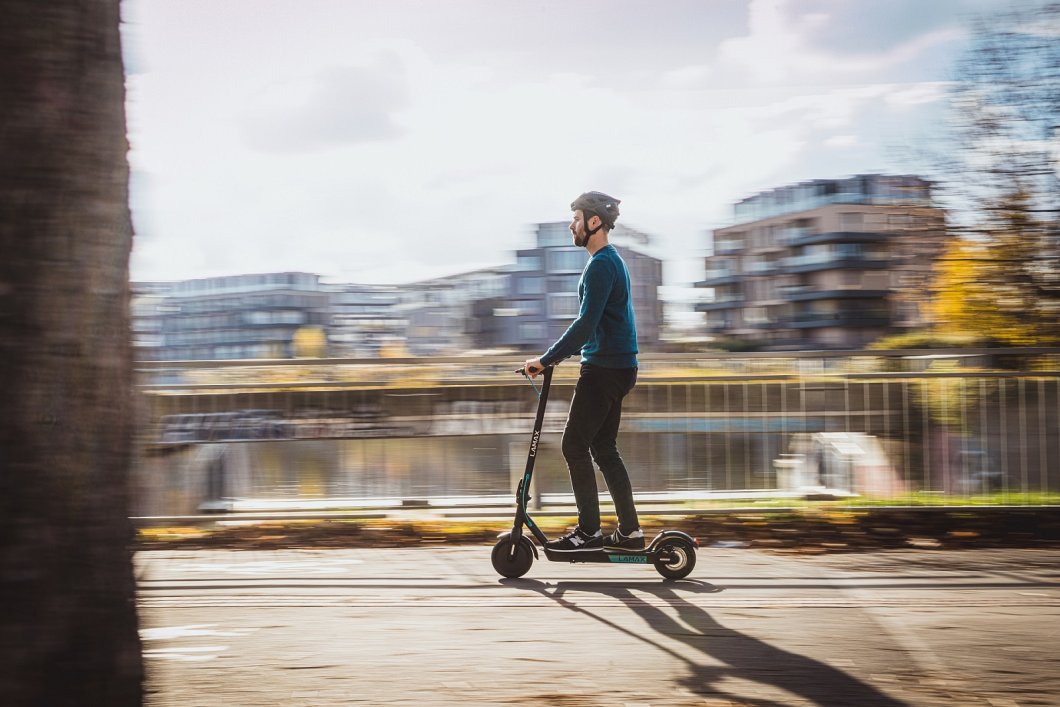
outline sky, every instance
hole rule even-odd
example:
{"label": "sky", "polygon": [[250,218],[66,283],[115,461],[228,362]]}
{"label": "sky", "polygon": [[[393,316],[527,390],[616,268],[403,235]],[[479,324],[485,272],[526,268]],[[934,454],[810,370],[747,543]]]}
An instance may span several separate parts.
{"label": "sky", "polygon": [[124,0],[123,21],[133,218],[136,235],[130,270],[136,282],[290,270],[318,273],[330,281],[395,284],[514,262],[514,250],[534,246],[532,223],[570,220],[569,204],[580,192],[599,189],[622,200],[620,222],[654,236],[649,253],[663,259],[668,296],[674,299],[702,275],[710,230],[732,222],[732,203],[762,190],[806,180],[866,173],[917,173],[916,146],[935,135],[944,120],[947,84],[967,43],[970,18],[1015,4],[1001,0],[199,0]]}

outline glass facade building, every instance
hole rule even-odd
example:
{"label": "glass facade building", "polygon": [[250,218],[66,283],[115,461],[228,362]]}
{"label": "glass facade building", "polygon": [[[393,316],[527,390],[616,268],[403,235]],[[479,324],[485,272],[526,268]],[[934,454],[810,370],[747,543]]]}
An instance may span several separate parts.
{"label": "glass facade building", "polygon": [[160,357],[166,360],[212,360],[292,357],[296,354],[293,344],[295,332],[304,327],[326,328],[329,323],[330,294],[315,274],[289,272],[279,273],[238,275],[173,282],[164,301],[160,327],[161,343]]}

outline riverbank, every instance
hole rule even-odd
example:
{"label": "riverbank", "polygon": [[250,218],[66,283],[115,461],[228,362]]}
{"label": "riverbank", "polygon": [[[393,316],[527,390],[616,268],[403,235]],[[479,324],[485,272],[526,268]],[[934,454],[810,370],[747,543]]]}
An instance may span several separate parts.
{"label": "riverbank", "polygon": [[[1060,506],[981,506],[943,507],[933,506],[858,508],[824,503],[797,509],[753,509],[694,511],[642,516],[642,524],[648,536],[664,528],[680,529],[699,539],[701,546],[740,547],[804,553],[860,552],[896,548],[949,549],[1003,547],[1060,547]],[[208,526],[188,526],[141,528],[136,535],[137,550],[216,548],[257,550],[295,548],[392,547],[440,544],[488,544],[510,527],[511,521],[491,510],[478,517],[445,518],[409,511],[374,517],[269,520],[265,521],[227,520]],[[574,514],[544,516],[536,520],[545,533],[554,536],[577,522]],[[614,518],[604,516],[605,527],[613,526]]]}

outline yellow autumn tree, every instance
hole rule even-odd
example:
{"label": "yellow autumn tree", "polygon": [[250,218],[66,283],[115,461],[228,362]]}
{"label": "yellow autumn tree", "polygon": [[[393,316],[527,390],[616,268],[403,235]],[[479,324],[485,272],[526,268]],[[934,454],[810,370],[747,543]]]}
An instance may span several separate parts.
{"label": "yellow autumn tree", "polygon": [[325,358],[327,350],[327,336],[321,327],[305,326],[298,329],[293,336],[294,358]]}
{"label": "yellow autumn tree", "polygon": [[955,238],[948,245],[944,255],[938,262],[933,297],[930,307],[938,332],[945,335],[966,336],[976,340],[991,340],[1015,346],[1031,345],[1037,342],[1034,326],[1020,319],[1016,312],[1025,311],[1026,303],[1017,288],[1001,284],[1004,266],[991,246]]}

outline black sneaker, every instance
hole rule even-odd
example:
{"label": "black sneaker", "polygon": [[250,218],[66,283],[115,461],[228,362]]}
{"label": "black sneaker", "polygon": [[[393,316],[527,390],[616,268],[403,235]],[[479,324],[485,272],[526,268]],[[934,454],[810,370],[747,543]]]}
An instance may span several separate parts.
{"label": "black sneaker", "polygon": [[579,528],[575,528],[574,530],[558,539],[546,543],[545,548],[554,552],[576,552],[598,550],[603,549],[603,536],[600,530],[591,535],[586,533]]}
{"label": "black sneaker", "polygon": [[611,535],[607,536],[604,546],[605,550],[620,551],[638,551],[645,549],[645,539],[643,533],[639,528],[628,535],[624,535],[617,529]]}

